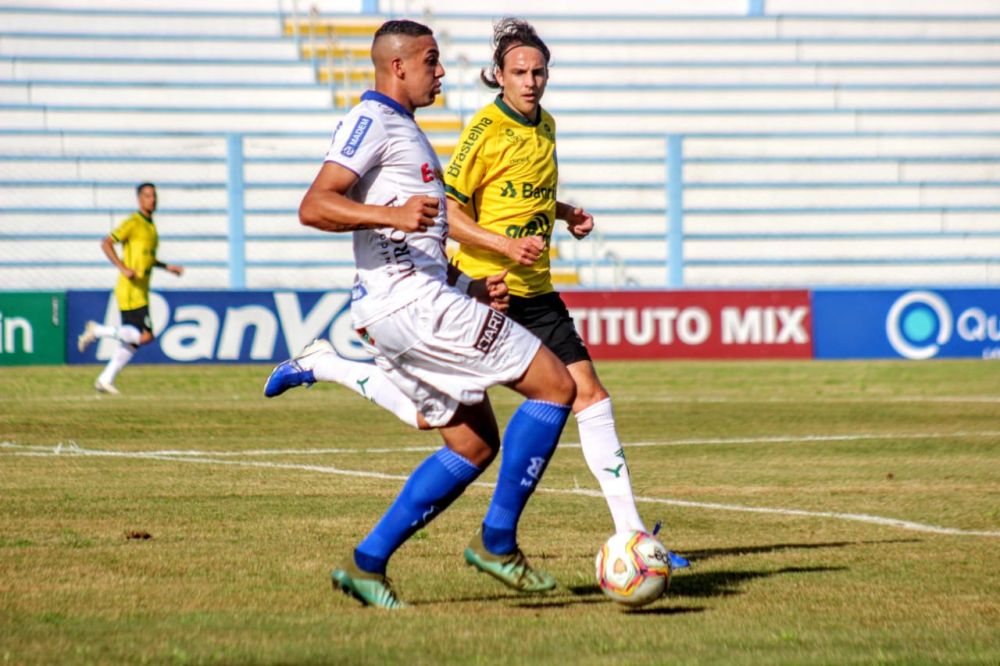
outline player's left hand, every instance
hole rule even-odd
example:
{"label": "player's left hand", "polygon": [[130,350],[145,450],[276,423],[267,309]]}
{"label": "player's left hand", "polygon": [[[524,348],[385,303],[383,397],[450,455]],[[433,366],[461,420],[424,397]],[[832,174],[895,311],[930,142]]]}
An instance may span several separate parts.
{"label": "player's left hand", "polygon": [[594,228],[594,217],[581,208],[572,208],[568,213],[566,219],[568,230],[576,239],[581,239],[587,236]]}
{"label": "player's left hand", "polygon": [[509,271],[505,270],[498,274],[475,280],[470,284],[469,295],[496,310],[504,313],[509,307],[509,289],[504,281]]}
{"label": "player's left hand", "polygon": [[183,267],[179,265],[168,265],[164,268],[169,272],[177,276],[182,276],[184,271]]}

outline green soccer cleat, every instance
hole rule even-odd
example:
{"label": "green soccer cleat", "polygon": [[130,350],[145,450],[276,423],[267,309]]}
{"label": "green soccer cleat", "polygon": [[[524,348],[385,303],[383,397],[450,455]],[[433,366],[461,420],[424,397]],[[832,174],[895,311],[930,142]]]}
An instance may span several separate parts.
{"label": "green soccer cleat", "polygon": [[397,610],[410,607],[397,598],[392,588],[390,580],[384,575],[366,572],[358,568],[351,557],[348,561],[331,572],[331,576],[334,589],[351,596],[366,606],[372,606],[388,610]]}
{"label": "green soccer cleat", "polygon": [[497,555],[488,551],[483,542],[481,530],[478,530],[463,553],[467,564],[495,578],[507,586],[520,592],[531,593],[545,592],[554,589],[557,584],[555,578],[544,571],[533,569],[520,549],[505,555]]}

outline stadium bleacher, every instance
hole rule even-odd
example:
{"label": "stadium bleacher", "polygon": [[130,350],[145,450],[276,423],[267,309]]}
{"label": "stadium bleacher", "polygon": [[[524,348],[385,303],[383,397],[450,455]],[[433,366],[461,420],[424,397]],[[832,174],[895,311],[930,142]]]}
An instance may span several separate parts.
{"label": "stadium bleacher", "polygon": [[[554,51],[546,104],[559,122],[560,198],[581,203],[596,214],[601,234],[582,243],[557,235],[559,274],[583,286],[673,286],[668,231],[667,134],[679,136],[683,147],[683,286],[808,286],[862,284],[997,284],[1000,273],[1000,9],[979,0],[938,5],[894,2],[838,3],[835,10],[815,2],[774,0],[760,6],[720,1],[698,5],[698,15],[635,10],[611,17],[579,10],[528,16]],[[134,204],[134,182],[153,179],[160,187],[162,254],[190,267],[184,287],[220,288],[237,284],[229,267],[230,159],[242,160],[247,288],[346,287],[353,273],[348,238],[320,237],[298,226],[294,212],[322,157],[336,116],[369,83],[363,53],[381,16],[350,14],[291,15],[275,0],[232,11],[224,3],[116,5],[62,3],[30,2],[0,9],[0,283],[9,288],[107,287],[114,278],[96,243]],[[442,105],[420,111],[421,121],[445,160],[463,119],[492,96],[476,80],[489,55],[490,17],[459,13],[446,2],[428,2],[434,11],[422,16],[438,33],[448,71]],[[242,150],[234,158],[233,134]]]}

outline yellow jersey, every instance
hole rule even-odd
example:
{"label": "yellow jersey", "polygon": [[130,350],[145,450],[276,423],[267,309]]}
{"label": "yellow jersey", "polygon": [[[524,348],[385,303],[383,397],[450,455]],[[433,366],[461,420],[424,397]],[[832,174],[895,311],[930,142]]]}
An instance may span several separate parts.
{"label": "yellow jersey", "polygon": [[112,232],[111,237],[123,247],[122,262],[136,273],[135,278],[129,279],[120,274],[115,289],[116,298],[120,310],[131,310],[148,305],[148,298],[151,272],[156,263],[156,253],[158,242],[158,234],[152,219],[136,212],[127,218]]}
{"label": "yellow jersey", "polygon": [[507,257],[488,250],[461,245],[451,262],[470,277],[479,278],[509,270],[507,284],[512,295],[530,297],[554,291],[551,280],[549,250],[556,212],[557,167],[554,118],[546,111],[540,108],[537,122],[531,123],[508,106],[498,94],[495,101],[478,112],[464,129],[445,173],[446,194],[462,205],[464,211],[482,227],[494,233],[514,238],[530,235],[543,236],[546,245],[541,257],[532,266],[522,266]]}

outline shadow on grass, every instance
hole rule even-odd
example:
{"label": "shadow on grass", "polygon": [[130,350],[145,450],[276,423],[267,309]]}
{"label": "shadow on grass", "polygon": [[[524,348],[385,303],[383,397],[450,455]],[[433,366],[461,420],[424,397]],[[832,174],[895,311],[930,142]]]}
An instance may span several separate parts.
{"label": "shadow on grass", "polygon": [[668,595],[682,597],[697,597],[702,598],[709,597],[732,596],[744,593],[740,587],[747,582],[752,580],[771,577],[777,575],[821,573],[846,570],[848,567],[789,567],[771,571],[720,571],[699,573],[693,572],[677,576],[672,578]]}
{"label": "shadow on grass", "polygon": [[602,595],[599,597],[582,599],[556,600],[538,603],[522,603],[514,604],[513,607],[524,609],[556,609],[570,607],[578,607],[582,605],[595,605],[610,606],[624,613],[631,615],[635,614],[654,615],[679,615],[704,612],[706,608],[695,606],[649,607],[638,609],[630,609],[626,607],[616,605]]}
{"label": "shadow on grass", "polygon": [[[685,597],[700,598],[734,596],[744,592],[739,588],[748,581],[778,575],[820,573],[845,570],[847,567],[789,567],[772,571],[719,571],[699,573],[692,571],[673,576],[666,597]],[[569,587],[569,592],[578,597],[594,597],[603,601],[603,594],[596,584]],[[701,612],[704,608],[663,608],[643,609],[643,612],[656,612],[667,614],[682,612]]]}
{"label": "shadow on grass", "polygon": [[719,557],[768,553],[786,550],[807,550],[833,548],[841,548],[861,545],[915,543],[920,542],[917,538],[856,541],[823,542],[817,543],[784,543],[755,546],[743,546],[714,549],[709,549],[689,551],[678,551],[692,562],[697,562]]}

